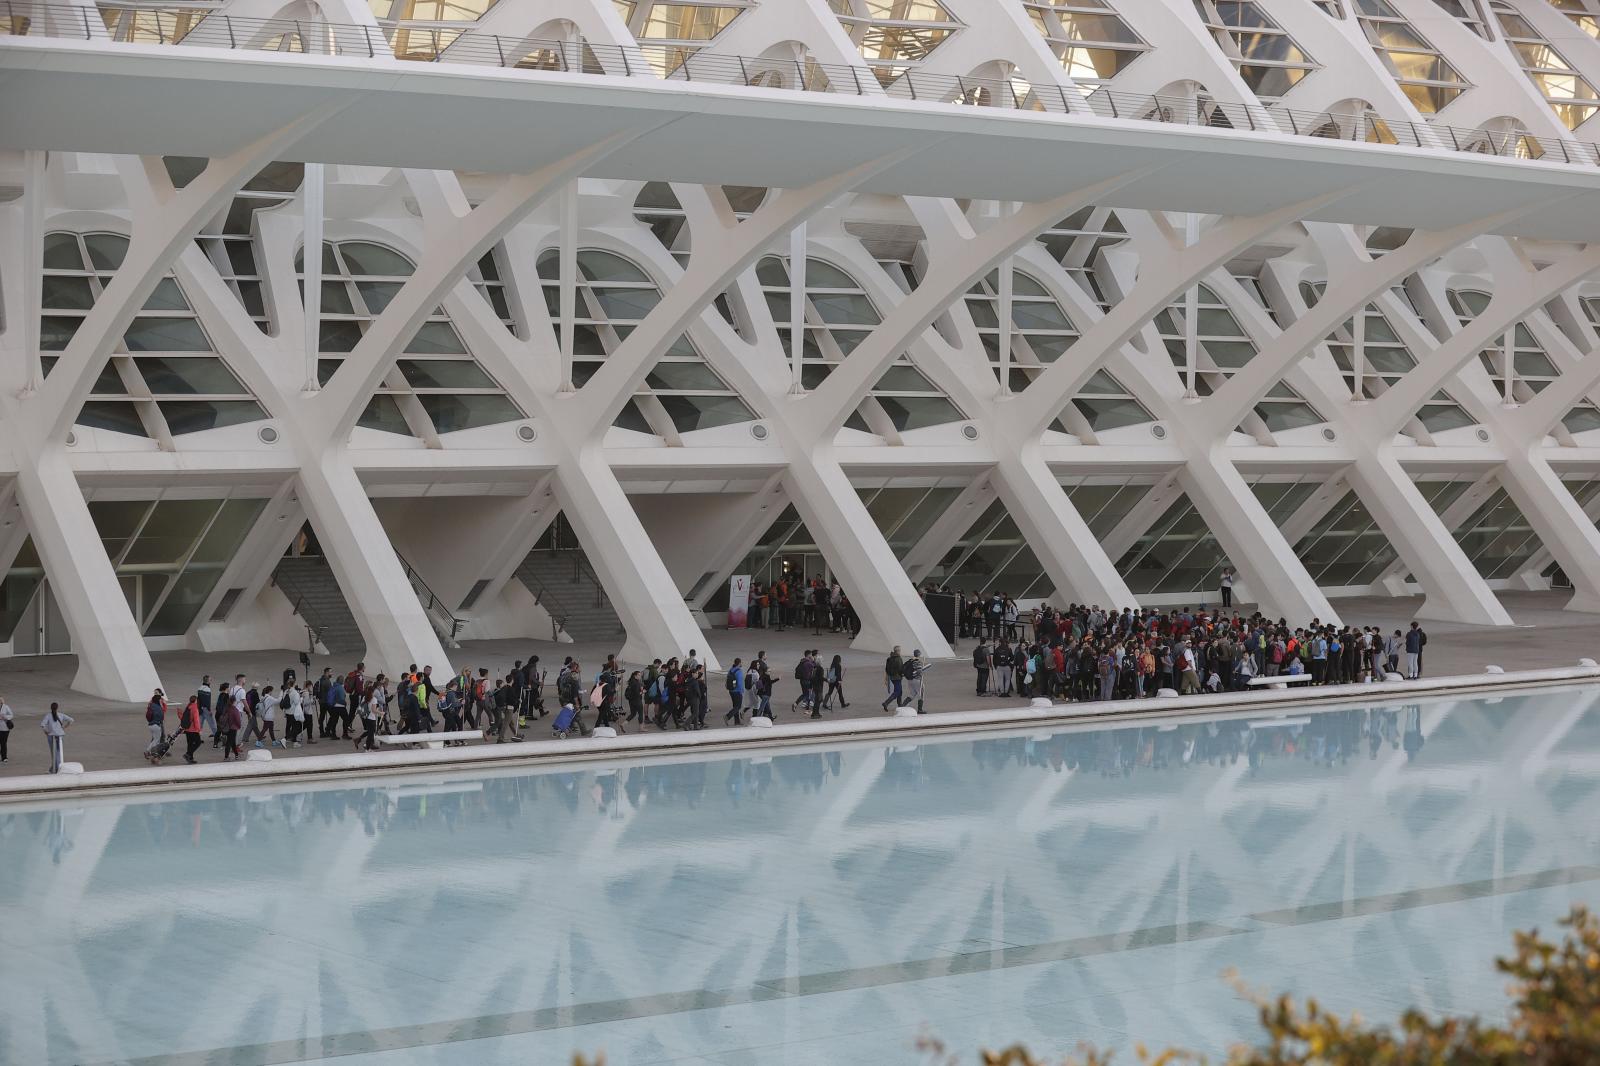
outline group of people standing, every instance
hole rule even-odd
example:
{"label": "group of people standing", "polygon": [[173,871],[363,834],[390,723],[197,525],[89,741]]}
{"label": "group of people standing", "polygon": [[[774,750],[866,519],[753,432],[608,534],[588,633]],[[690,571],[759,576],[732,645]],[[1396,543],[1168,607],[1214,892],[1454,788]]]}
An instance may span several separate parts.
{"label": "group of people standing", "polygon": [[1284,620],[1271,621],[1258,613],[1246,617],[1184,608],[1162,612],[1152,608],[1105,611],[1097,606],[1075,604],[1062,611],[1042,606],[1033,620],[1031,636],[1011,631],[1002,608],[997,626],[980,628],[972,657],[978,696],[1038,696],[1075,701],[1143,698],[1169,688],[1182,694],[1244,690],[1254,678],[1308,674],[1313,685],[1363,682],[1403,670],[1406,679],[1420,678],[1427,634],[1417,622],[1386,637],[1379,627],[1338,626],[1315,619],[1308,625],[1291,629]]}
{"label": "group of people standing", "polygon": [[767,585],[752,581],[749,593],[748,624],[753,628],[773,628],[780,631],[792,627],[810,627],[819,632],[825,626],[830,633],[857,634],[860,629],[860,620],[847,595],[837,581],[830,583],[817,576],[809,579],[781,577]]}

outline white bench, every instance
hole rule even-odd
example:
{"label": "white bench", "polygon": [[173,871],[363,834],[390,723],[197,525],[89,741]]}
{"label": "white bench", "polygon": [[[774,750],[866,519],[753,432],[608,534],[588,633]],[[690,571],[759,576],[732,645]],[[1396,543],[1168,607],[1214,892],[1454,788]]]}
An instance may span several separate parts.
{"label": "white bench", "polygon": [[481,740],[484,734],[482,730],[461,730],[457,731],[379,735],[375,738],[378,744],[386,746],[402,746],[419,745],[431,749],[442,749],[447,742],[474,740]]}
{"label": "white bench", "polygon": [[1270,676],[1256,676],[1248,682],[1249,687],[1268,687],[1280,689],[1286,689],[1290,684],[1301,683],[1308,683],[1313,680],[1313,675],[1308,672],[1299,674],[1281,674]]}

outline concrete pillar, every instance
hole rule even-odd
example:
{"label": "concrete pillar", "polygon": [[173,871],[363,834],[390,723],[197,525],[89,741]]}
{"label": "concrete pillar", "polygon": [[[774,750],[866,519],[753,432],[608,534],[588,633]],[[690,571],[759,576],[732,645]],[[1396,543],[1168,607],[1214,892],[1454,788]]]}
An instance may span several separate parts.
{"label": "concrete pillar", "polygon": [[1054,600],[1096,604],[1108,609],[1137,605],[1137,601],[1043,459],[1037,443],[1014,449],[1004,448],[990,478],[1015,523],[1056,587]]}
{"label": "concrete pillar", "polygon": [[1508,457],[1501,474],[1502,485],[1572,583],[1575,592],[1566,605],[1567,610],[1600,612],[1600,532],[1543,456],[1514,450]]}
{"label": "concrete pillar", "polygon": [[1214,452],[1192,456],[1178,476],[1187,494],[1226,553],[1233,568],[1248,583],[1265,615],[1287,619],[1294,626],[1314,618],[1338,624],[1338,615],[1232,462]]}
{"label": "concrete pillar", "polygon": [[382,670],[392,676],[412,663],[433,666],[435,676],[451,676],[452,666],[359,479],[342,454],[334,453],[318,457],[306,456],[296,480],[297,493],[348,604],[367,643],[365,659],[371,674]]}
{"label": "concrete pillar", "polygon": [[18,500],[42,562],[51,589],[69,627],[79,667],[71,686],[76,691],[116,701],[144,703],[160,683],[138,624],[130,610],[98,534],[85,499],[62,446],[46,444],[36,456],[20,461],[16,483]]}
{"label": "concrete pillar", "polygon": [[586,449],[563,460],[556,470],[555,487],[560,509],[580,537],[588,559],[626,630],[626,640],[619,654],[624,661],[647,663],[657,657],[684,656],[694,648],[710,670],[718,666],[705,636],[695,622],[677,586],[599,448]]}
{"label": "concrete pillar", "polygon": [[907,655],[917,648],[930,658],[950,657],[953,652],[922,602],[921,598],[838,462],[826,447],[818,449],[809,460],[792,462],[783,477],[783,485],[860,618],[863,627],[852,647],[885,653],[898,644]]}
{"label": "concrete pillar", "polygon": [[1463,552],[1449,530],[1414,485],[1409,475],[1391,454],[1369,454],[1359,457],[1346,473],[1351,484],[1425,592],[1425,601],[1415,614],[1420,618],[1484,625],[1512,625],[1511,618]]}

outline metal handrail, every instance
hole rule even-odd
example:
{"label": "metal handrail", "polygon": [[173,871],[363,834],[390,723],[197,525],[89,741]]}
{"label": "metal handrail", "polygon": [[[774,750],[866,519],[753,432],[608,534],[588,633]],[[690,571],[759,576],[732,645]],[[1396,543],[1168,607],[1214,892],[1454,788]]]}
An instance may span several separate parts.
{"label": "metal handrail", "polygon": [[449,629],[448,638],[452,643],[456,641],[464,620],[456,616],[427,584],[418,571],[402,556],[396,551],[396,557],[401,564],[414,591],[418,595],[426,614],[442,616]]}
{"label": "metal handrail", "polygon": [[907,69],[887,79],[868,66],[740,56],[647,43],[625,46],[500,36],[436,24],[346,24],[306,20],[240,18],[204,8],[158,7],[110,3],[99,8],[101,22],[89,18],[87,7],[0,0],[9,19],[0,20],[0,36],[18,34],[116,41],[106,27],[129,17],[136,43],[366,57],[371,59],[478,65],[573,74],[744,86],[756,91],[804,91],[907,100],[937,106],[986,106],[1057,117],[1133,120],[1381,144],[1600,167],[1600,146],[1567,138],[1539,136],[1525,131],[1496,132],[1386,117],[1370,110],[1358,113],[1300,111],[1278,106],[1232,104],[1205,99],[1167,97],[1056,83],[1030,84],[1017,80],[934,74]]}

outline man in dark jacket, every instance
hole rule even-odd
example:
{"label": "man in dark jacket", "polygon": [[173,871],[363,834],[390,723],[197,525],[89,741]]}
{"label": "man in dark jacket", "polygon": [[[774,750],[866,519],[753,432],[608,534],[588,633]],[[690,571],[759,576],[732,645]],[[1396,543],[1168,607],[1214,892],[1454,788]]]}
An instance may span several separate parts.
{"label": "man in dark jacket", "polygon": [[904,663],[901,654],[900,647],[896,645],[886,660],[885,667],[885,682],[888,695],[881,705],[882,709],[886,712],[901,705]]}

